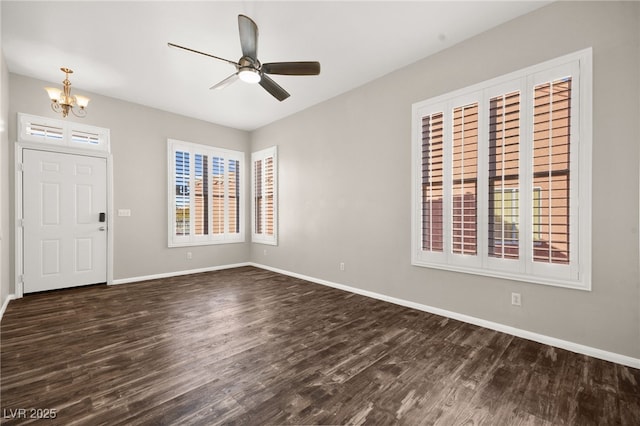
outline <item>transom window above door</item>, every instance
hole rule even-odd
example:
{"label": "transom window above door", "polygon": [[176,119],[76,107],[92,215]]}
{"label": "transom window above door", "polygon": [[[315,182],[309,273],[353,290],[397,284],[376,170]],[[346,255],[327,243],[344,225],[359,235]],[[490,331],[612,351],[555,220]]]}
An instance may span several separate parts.
{"label": "transom window above door", "polygon": [[57,147],[108,152],[110,151],[110,133],[109,129],[69,121],[31,115],[23,113],[18,113],[18,140],[21,142],[34,142],[46,144],[53,147]]}

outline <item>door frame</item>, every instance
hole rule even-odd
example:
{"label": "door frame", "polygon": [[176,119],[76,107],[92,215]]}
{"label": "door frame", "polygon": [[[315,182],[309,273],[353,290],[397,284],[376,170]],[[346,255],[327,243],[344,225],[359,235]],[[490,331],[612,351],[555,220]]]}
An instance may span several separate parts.
{"label": "door frame", "polygon": [[17,141],[15,145],[14,167],[15,173],[15,264],[15,298],[23,298],[24,290],[24,259],[23,210],[23,179],[22,166],[24,150],[33,150],[90,157],[104,158],[106,162],[107,219],[106,223],[107,229],[107,257],[106,262],[107,282],[110,286],[113,282],[113,233],[114,229],[113,206],[113,176],[112,155],[108,152],[104,151],[79,149],[62,146],[55,146],[39,143]]}

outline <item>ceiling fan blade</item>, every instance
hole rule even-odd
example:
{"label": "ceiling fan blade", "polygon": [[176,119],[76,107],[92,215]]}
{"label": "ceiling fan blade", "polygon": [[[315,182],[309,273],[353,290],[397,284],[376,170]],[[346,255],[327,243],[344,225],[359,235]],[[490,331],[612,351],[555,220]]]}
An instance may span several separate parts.
{"label": "ceiling fan blade", "polygon": [[238,74],[237,72],[219,82],[211,87],[210,86],[210,90],[219,89],[226,87],[234,82],[238,79]]}
{"label": "ceiling fan blade", "polygon": [[247,56],[254,59],[257,59],[257,50],[258,28],[255,22],[245,15],[238,15],[238,20],[240,39],[243,56]]}
{"label": "ceiling fan blade", "polygon": [[273,96],[280,101],[284,100],[290,96],[290,94],[269,77],[263,74],[259,83],[261,86]]}
{"label": "ceiling fan blade", "polygon": [[193,49],[178,45],[172,43],[168,43],[168,46],[174,48],[180,49],[212,58],[226,62],[233,65],[237,67],[239,63],[223,58],[219,57],[206,53],[198,51]]}
{"label": "ceiling fan blade", "polygon": [[320,74],[320,63],[313,61],[306,61],[304,62],[283,62],[267,63],[262,65],[262,71],[268,74],[291,75],[316,75]]}

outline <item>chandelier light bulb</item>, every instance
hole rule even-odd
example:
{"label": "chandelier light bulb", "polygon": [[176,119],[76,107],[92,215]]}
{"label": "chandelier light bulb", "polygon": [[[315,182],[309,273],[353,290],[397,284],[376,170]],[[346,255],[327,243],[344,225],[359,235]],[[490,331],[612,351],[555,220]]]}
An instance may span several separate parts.
{"label": "chandelier light bulb", "polygon": [[81,108],[86,108],[90,100],[88,97],[79,95],[75,95],[76,104]]}
{"label": "chandelier light bulb", "polygon": [[52,101],[58,101],[60,98],[61,93],[62,95],[62,90],[61,90],[57,88],[49,87],[44,88],[47,92],[49,96]]}

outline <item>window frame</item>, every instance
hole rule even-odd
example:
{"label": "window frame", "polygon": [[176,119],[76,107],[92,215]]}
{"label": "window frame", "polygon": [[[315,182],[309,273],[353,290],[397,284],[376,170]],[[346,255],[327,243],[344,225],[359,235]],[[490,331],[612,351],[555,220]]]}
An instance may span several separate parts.
{"label": "window frame", "polygon": [[[412,215],[411,224],[412,265],[590,291],[591,287],[591,231],[592,109],[592,49],[588,48],[464,88],[412,104]],[[533,89],[540,83],[554,80],[571,75],[572,79],[570,153],[570,234],[569,265],[533,262],[533,197],[519,197],[519,259],[493,258],[488,254],[489,194],[488,164],[490,99],[494,97],[516,91],[520,93],[519,194],[533,194],[533,155],[530,151],[533,145]],[[454,108],[472,103],[478,98],[479,106],[478,179],[476,204],[477,212],[477,255],[453,255],[452,250],[452,140],[452,112]],[[422,249],[422,116],[444,113],[444,139],[443,252],[431,252]]]}
{"label": "window frame", "polygon": [[[252,234],[252,242],[261,244],[274,245],[278,245],[278,165],[277,146],[273,146],[259,151],[253,152],[251,156],[251,197],[252,207],[251,212]],[[262,186],[264,189],[265,173],[265,160],[271,158],[273,163],[273,222],[271,225],[274,233],[270,235],[265,232],[258,232],[256,225],[257,213],[258,207],[256,203],[256,163],[261,160],[261,178]],[[260,209],[259,213],[264,220],[266,212],[266,205],[262,203],[265,208]],[[266,226],[267,225],[263,225],[263,230]]]}
{"label": "window frame", "polygon": [[[168,248],[177,247],[239,243],[245,242],[245,196],[244,192],[246,171],[244,152],[237,151],[172,139],[167,139],[168,201]],[[228,206],[229,195],[225,188],[224,203],[224,215],[223,220],[224,232],[215,234],[209,230],[207,235],[195,235],[193,231],[195,227],[195,214],[189,214],[189,235],[176,235],[175,231],[176,221],[176,183],[175,179],[176,171],[175,157],[177,151],[189,153],[189,170],[190,182],[195,180],[195,155],[202,155],[208,158],[223,158],[225,167],[224,178],[228,183],[228,173],[227,169],[229,161],[237,161],[239,165],[237,192],[238,212],[236,219],[238,224],[238,232],[231,233],[228,228],[229,222],[229,211]],[[209,201],[208,206],[208,229],[213,229],[213,203]],[[195,191],[190,188],[189,197],[190,211],[195,211]],[[213,180],[212,174],[208,172],[208,186],[211,187]],[[213,161],[207,161],[207,168],[213,167]],[[206,194],[208,198],[213,197],[213,189]]]}

